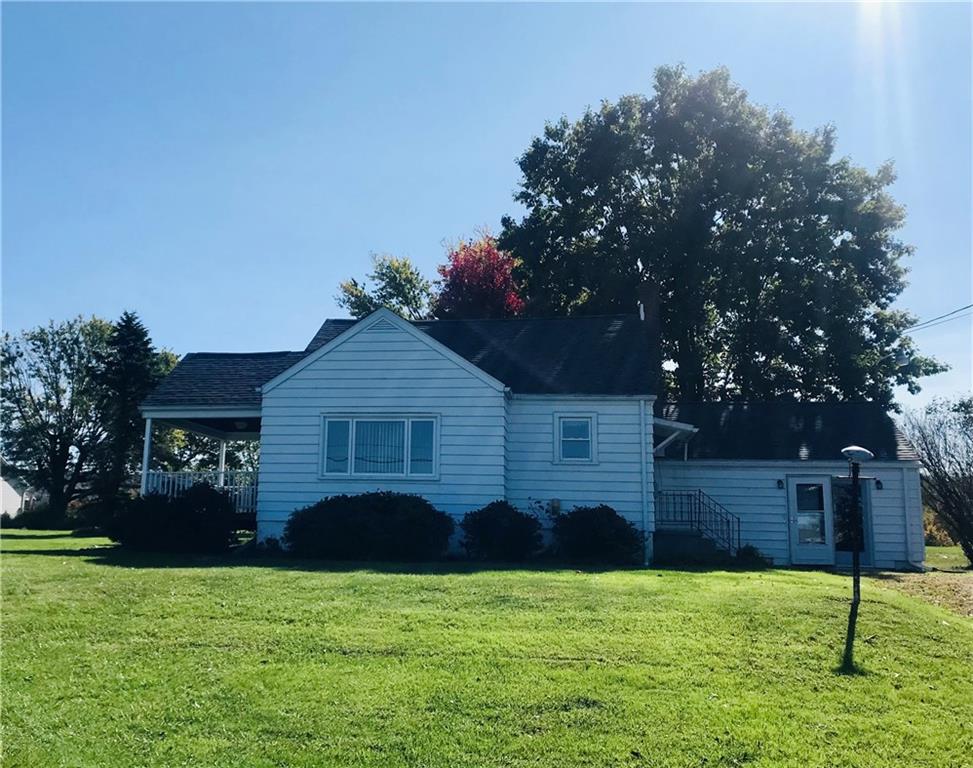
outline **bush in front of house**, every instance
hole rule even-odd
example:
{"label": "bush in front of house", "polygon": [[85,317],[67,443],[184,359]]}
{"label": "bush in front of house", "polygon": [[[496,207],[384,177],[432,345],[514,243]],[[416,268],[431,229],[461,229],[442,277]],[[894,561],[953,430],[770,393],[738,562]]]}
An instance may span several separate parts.
{"label": "bush in front of house", "polygon": [[466,514],[460,525],[464,536],[463,545],[471,559],[511,562],[519,562],[529,559],[541,549],[541,523],[535,516],[521,512],[507,501],[497,500]]}
{"label": "bush in front of house", "polygon": [[201,483],[191,487],[178,496],[171,498],[162,495],[152,494],[131,499],[119,507],[108,527],[108,535],[125,547],[142,551],[197,553],[216,553],[226,551],[236,540],[237,521],[233,503],[229,496],[207,484]]}
{"label": "bush in front of house", "polygon": [[770,568],[772,564],[771,560],[763,555],[758,548],[750,544],[747,544],[740,547],[737,551],[734,557],[734,563],[737,567],[754,570]]}
{"label": "bush in front of house", "polygon": [[62,514],[55,512],[47,503],[41,503],[14,516],[4,513],[0,517],[0,528],[15,529],[46,530],[70,530],[74,528],[77,521],[70,510]]}
{"label": "bush in front of house", "polygon": [[552,513],[553,554],[560,559],[574,563],[617,565],[641,565],[644,555],[644,535],[631,523],[623,518],[610,505],[576,507],[567,513]]}
{"label": "bush in front of house", "polygon": [[421,496],[391,492],[370,492],[357,495],[341,495],[329,497],[293,513],[285,526],[283,543],[290,552],[299,556],[338,560],[417,561],[438,559],[444,554],[454,527],[452,518],[434,508],[432,504]]}

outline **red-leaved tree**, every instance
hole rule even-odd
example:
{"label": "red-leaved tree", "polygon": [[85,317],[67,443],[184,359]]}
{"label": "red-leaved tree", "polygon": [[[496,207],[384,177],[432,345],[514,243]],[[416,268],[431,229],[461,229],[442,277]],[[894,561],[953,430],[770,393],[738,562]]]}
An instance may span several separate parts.
{"label": "red-leaved tree", "polygon": [[441,277],[440,290],[435,302],[434,314],[441,319],[500,318],[516,316],[523,311],[524,303],[513,275],[515,260],[511,253],[499,249],[493,236],[485,235],[478,240],[465,242],[450,250],[447,257],[447,263],[437,268]]}

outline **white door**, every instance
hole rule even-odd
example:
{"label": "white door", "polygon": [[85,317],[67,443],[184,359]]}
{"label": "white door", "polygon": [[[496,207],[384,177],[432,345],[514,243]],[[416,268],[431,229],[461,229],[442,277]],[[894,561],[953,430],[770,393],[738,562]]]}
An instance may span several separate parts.
{"label": "white door", "polygon": [[790,538],[792,562],[796,564],[810,564],[829,565],[835,563],[835,556],[831,483],[829,476],[796,476],[788,478],[788,498]]}

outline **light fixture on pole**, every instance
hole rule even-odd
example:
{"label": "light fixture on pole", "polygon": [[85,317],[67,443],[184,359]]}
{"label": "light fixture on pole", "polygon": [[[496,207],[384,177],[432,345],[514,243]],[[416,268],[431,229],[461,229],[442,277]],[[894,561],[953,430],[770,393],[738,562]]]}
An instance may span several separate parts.
{"label": "light fixture on pole", "polygon": [[845,448],[840,452],[850,463],[852,486],[852,501],[851,518],[848,522],[852,549],[853,596],[850,611],[842,667],[846,672],[854,670],[853,649],[860,598],[860,552],[862,545],[863,522],[861,509],[860,472],[861,464],[874,458],[874,454],[867,449],[856,445],[852,445]]}

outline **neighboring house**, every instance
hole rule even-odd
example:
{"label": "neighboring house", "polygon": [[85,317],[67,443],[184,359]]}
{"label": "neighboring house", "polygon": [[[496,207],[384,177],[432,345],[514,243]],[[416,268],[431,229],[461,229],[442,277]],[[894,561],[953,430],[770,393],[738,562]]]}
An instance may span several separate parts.
{"label": "neighboring house", "polygon": [[[847,498],[847,469],[839,449],[855,442],[873,450],[877,459],[865,468],[866,564],[894,568],[919,564],[924,558],[917,460],[887,415],[871,404],[657,404],[658,356],[646,323],[633,316],[407,322],[385,309],[360,320],[327,320],[303,352],[187,355],[142,406],[148,437],[153,421],[228,440],[260,438],[259,478],[241,472],[143,473],[143,492],[174,492],[201,478],[229,487],[242,510],[256,508],[259,539],[280,536],[291,512],[329,495],[381,489],[417,493],[456,518],[497,498],[521,507],[607,504],[648,534],[647,561],[652,557],[653,531],[689,529],[731,550],[750,543],[779,564],[832,564],[846,556],[835,542],[834,516]],[[150,441],[146,440],[144,465],[150,466]]]}
{"label": "neighboring house", "polygon": [[44,494],[33,489],[23,480],[15,476],[2,476],[0,482],[0,513],[6,514],[10,517],[16,517],[25,511],[32,509],[44,499]]}

